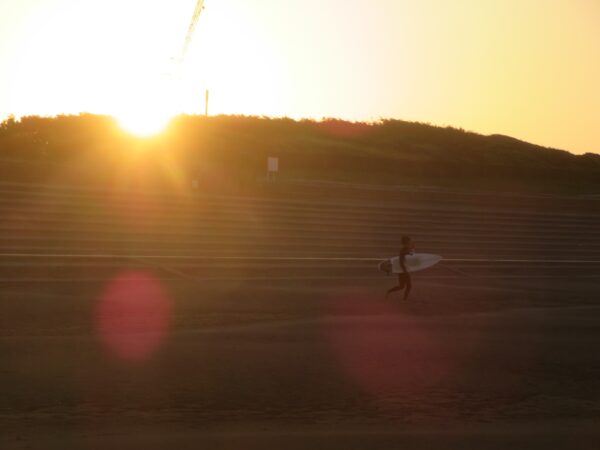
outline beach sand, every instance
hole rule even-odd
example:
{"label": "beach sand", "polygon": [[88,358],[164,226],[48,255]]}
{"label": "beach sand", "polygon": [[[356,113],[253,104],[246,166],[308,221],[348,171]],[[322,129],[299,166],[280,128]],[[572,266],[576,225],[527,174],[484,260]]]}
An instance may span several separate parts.
{"label": "beach sand", "polygon": [[595,304],[600,285],[596,278],[564,278],[500,279],[466,278],[432,279],[416,277],[412,299],[403,303],[398,297],[385,301],[383,295],[394,279],[367,280],[221,281],[153,280],[159,291],[130,294],[162,297],[156,309],[104,309],[111,292],[111,283],[60,283],[2,286],[0,310],[0,449],[49,449],[270,448],[386,449],[391,448],[596,448],[600,410],[600,308]]}

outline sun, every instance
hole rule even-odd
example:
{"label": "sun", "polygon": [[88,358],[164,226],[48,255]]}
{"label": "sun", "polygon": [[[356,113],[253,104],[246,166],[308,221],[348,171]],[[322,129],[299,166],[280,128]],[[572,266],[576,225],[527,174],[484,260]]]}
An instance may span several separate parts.
{"label": "sun", "polygon": [[158,135],[166,129],[173,117],[171,114],[154,111],[143,111],[139,110],[125,113],[117,114],[116,118],[121,128],[127,132],[139,137],[152,137]]}
{"label": "sun", "polygon": [[165,130],[173,118],[183,112],[182,100],[185,94],[184,87],[179,79],[150,72],[133,77],[123,82],[121,89],[122,95],[113,114],[122,129],[129,133],[142,138],[154,137]]}

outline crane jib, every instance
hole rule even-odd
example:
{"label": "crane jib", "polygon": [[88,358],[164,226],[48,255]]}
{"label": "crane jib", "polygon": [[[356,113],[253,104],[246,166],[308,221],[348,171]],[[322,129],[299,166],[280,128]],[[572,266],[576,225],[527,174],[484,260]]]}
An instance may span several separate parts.
{"label": "crane jib", "polygon": [[196,28],[199,19],[201,15],[204,8],[204,0],[198,0],[188,30],[180,58],[180,61],[183,62],[185,58],[192,41],[194,32]]}

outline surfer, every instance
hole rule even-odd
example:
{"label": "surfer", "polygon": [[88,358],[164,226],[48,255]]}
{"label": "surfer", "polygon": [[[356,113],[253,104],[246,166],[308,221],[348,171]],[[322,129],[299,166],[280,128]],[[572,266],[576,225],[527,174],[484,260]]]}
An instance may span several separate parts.
{"label": "surfer", "polygon": [[394,287],[387,291],[386,296],[386,300],[393,292],[404,290],[404,300],[407,300],[412,288],[410,273],[408,271],[406,265],[406,256],[412,254],[414,250],[414,245],[412,239],[408,236],[402,236],[402,247],[399,254],[399,260],[402,271],[398,275],[398,286]]}

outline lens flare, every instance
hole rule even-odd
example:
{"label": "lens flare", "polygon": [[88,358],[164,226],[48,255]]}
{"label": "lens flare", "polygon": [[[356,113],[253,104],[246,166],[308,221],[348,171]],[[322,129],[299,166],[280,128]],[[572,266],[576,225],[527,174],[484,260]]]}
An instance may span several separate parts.
{"label": "lens flare", "polygon": [[464,348],[457,350],[448,348],[438,335],[429,329],[427,320],[405,312],[406,305],[398,302],[384,301],[368,292],[351,292],[334,297],[331,305],[335,316],[347,318],[343,322],[332,325],[326,332],[329,338],[330,347],[344,377],[355,385],[380,407],[391,410],[400,414],[405,407],[409,409],[410,405],[405,405],[404,400],[417,398],[425,392],[445,383],[459,369],[458,365],[470,348]]}
{"label": "lens flare", "polygon": [[171,322],[171,301],[169,296],[158,280],[146,273],[140,272],[129,272],[121,275],[111,281],[102,294],[98,303],[95,318],[96,332],[99,337],[110,353],[121,359],[129,361],[142,361],[150,357],[157,350],[167,337]]}

